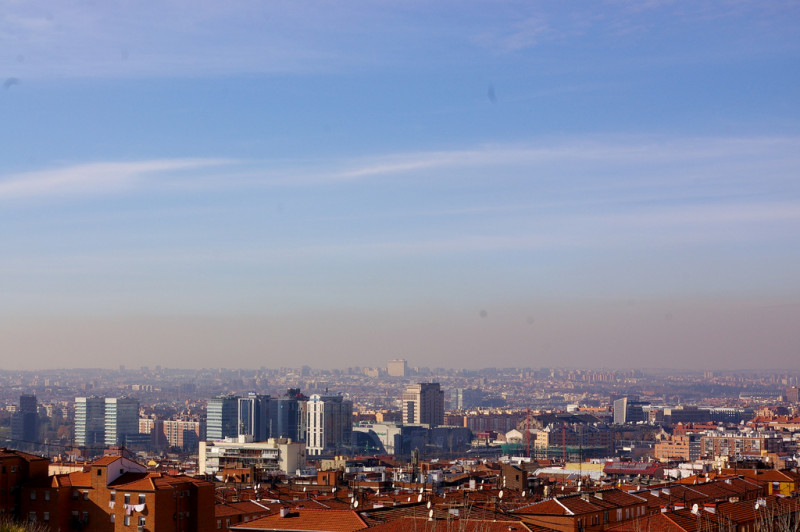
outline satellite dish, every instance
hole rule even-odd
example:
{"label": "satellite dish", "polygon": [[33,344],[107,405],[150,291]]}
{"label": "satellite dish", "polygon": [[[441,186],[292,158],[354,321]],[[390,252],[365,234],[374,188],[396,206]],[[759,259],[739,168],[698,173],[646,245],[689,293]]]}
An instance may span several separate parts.
{"label": "satellite dish", "polygon": [[353,502],[353,507],[356,508],[358,507],[359,503],[359,501],[357,500]]}
{"label": "satellite dish", "polygon": [[434,512],[431,508],[428,513],[429,519],[432,519]]}
{"label": "satellite dish", "polygon": [[498,498],[502,499],[504,494],[504,491],[502,490],[500,490],[498,494]]}
{"label": "satellite dish", "polygon": [[699,511],[699,507],[697,503],[693,504],[691,512],[696,515],[697,515]]}
{"label": "satellite dish", "polygon": [[307,487],[304,487],[303,490],[304,494],[307,490]]}
{"label": "satellite dish", "polygon": [[424,488],[422,487],[420,487],[419,493],[422,494],[424,492]]}
{"label": "satellite dish", "polygon": [[524,489],[521,494],[522,497],[524,498],[526,496],[526,492]]}
{"label": "satellite dish", "polygon": [[428,501],[426,506],[429,510],[431,507],[431,501]]}
{"label": "satellite dish", "polygon": [[421,502],[422,498],[422,494],[419,494],[417,500],[417,502]]}
{"label": "satellite dish", "polygon": [[332,493],[336,493],[337,489],[335,486],[332,489]]}

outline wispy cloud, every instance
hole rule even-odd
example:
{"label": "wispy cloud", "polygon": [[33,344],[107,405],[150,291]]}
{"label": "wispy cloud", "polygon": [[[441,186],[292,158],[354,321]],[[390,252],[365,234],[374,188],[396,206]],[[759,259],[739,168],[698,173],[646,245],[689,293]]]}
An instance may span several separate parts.
{"label": "wispy cloud", "polygon": [[48,196],[70,196],[103,193],[128,189],[139,179],[147,175],[154,175],[171,171],[197,170],[231,162],[223,159],[161,159],[157,160],[130,162],[96,162],[61,168],[14,174],[0,177],[0,199],[15,199]]}

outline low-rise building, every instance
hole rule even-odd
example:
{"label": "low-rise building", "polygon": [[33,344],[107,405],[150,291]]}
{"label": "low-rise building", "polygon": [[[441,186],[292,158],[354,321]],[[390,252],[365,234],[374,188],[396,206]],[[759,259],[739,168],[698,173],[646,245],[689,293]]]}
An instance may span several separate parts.
{"label": "low-rise building", "polygon": [[213,530],[214,508],[214,484],[183,475],[172,476],[147,471],[143,465],[119,456],[108,456],[93,462],[84,471],[55,476],[30,482],[22,489],[22,516],[48,530],[56,531],[79,530],[106,531],[171,532],[190,531],[209,532]]}
{"label": "low-rise building", "polygon": [[224,478],[226,470],[235,471],[249,470],[249,481],[256,482],[271,475],[280,473],[292,475],[305,464],[305,443],[297,442],[284,438],[271,438],[264,442],[254,442],[249,438],[243,436],[212,442],[199,442],[199,471],[203,474]]}
{"label": "low-rise building", "polygon": [[49,461],[45,458],[15,450],[0,447],[0,516],[20,516],[20,494],[21,486],[31,480],[43,480],[47,478]]}

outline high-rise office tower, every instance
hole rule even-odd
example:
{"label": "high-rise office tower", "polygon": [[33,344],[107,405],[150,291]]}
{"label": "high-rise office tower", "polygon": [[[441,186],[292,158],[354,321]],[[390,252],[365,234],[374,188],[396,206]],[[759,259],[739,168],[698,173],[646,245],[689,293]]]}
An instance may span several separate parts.
{"label": "high-rise office tower", "polygon": [[77,397],[75,400],[75,420],[74,435],[75,445],[80,446],[103,445],[105,442],[105,398],[93,396],[91,397]]}
{"label": "high-rise office tower", "polygon": [[346,401],[340,396],[323,396],[316,394],[310,397],[306,404],[307,427],[306,446],[308,455],[316,456],[333,453],[351,445],[352,435],[353,405],[351,401]]}
{"label": "high-rise office tower", "polygon": [[252,437],[255,442],[266,441],[270,436],[270,397],[267,395],[261,395],[251,392],[245,397],[238,397],[238,435],[248,435]]}
{"label": "high-rise office tower", "polygon": [[282,396],[272,400],[270,407],[271,431],[271,437],[282,438],[288,438],[298,442],[304,442],[306,438],[306,404],[308,397],[302,394],[298,388],[288,389],[287,393]]}
{"label": "high-rise office tower", "polygon": [[620,425],[628,423],[634,423],[647,420],[647,416],[643,407],[647,406],[651,403],[639,401],[629,397],[623,397],[613,401],[613,423]]}
{"label": "high-rise office tower", "polygon": [[452,410],[459,410],[473,408],[479,406],[484,398],[484,394],[482,390],[475,388],[451,388],[449,391],[449,408]]}
{"label": "high-rise office tower", "polygon": [[18,442],[33,443],[38,440],[38,421],[37,400],[35,395],[21,395],[19,401],[19,409],[12,415],[11,422],[11,429],[12,439]]}
{"label": "high-rise office tower", "polygon": [[402,396],[402,422],[405,424],[427,424],[433,427],[444,424],[444,394],[440,387],[440,383],[420,383],[408,386]]}
{"label": "high-rise office tower", "polygon": [[800,403],[800,390],[797,386],[787,387],[785,393],[786,401],[792,403]]}
{"label": "high-rise office tower", "polygon": [[206,431],[208,440],[219,440],[229,437],[234,437],[238,436],[238,398],[233,395],[228,395],[209,399],[207,405],[207,416]]}
{"label": "high-rise office tower", "polygon": [[126,443],[129,436],[138,435],[139,431],[139,400],[129,397],[123,397],[121,398],[106,398],[104,402],[104,440],[106,445],[121,445]]}

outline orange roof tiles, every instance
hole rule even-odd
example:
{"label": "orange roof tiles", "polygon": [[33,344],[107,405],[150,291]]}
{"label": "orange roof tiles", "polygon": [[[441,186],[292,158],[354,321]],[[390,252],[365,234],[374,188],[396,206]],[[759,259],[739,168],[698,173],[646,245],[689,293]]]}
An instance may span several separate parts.
{"label": "orange roof tiles", "polygon": [[450,532],[454,530],[461,532],[527,532],[535,530],[518,521],[511,522],[506,521],[472,520],[459,520],[455,521],[438,519],[429,520],[425,518],[404,517],[400,519],[379,524],[367,529],[373,532],[406,532],[412,530],[418,532]]}
{"label": "orange roof tiles", "polygon": [[119,456],[105,456],[93,461],[90,465],[105,466],[109,465],[123,458]]}
{"label": "orange roof tiles", "polygon": [[367,523],[353,510],[328,510],[306,509],[294,509],[282,518],[280,514],[275,514],[232,527],[233,530],[274,531],[340,532],[353,532],[367,527]]}

